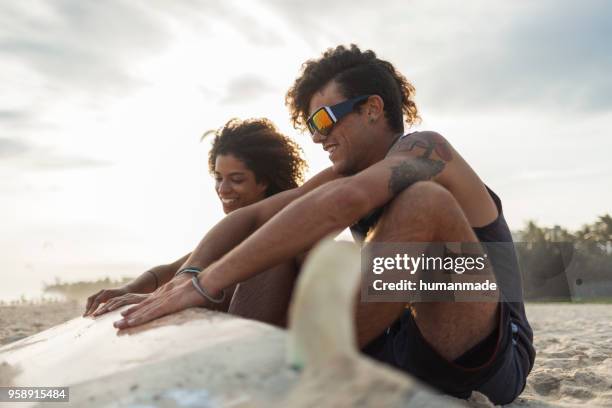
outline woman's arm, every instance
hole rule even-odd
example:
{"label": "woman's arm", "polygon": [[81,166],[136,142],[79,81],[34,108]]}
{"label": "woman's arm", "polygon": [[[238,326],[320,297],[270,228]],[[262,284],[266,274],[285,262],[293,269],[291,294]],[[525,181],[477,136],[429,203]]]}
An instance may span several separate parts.
{"label": "woman's arm", "polygon": [[[90,296],[87,300],[84,316],[94,313],[100,304],[105,303],[113,299],[129,294],[140,294],[151,293],[164,284],[170,281],[183,263],[190,257],[190,253],[169,264],[159,265],[146,271],[130,282],[120,287],[111,289],[103,289]],[[136,303],[132,301],[128,303]]]}
{"label": "woman's arm", "polygon": [[168,282],[172,279],[189,257],[192,253],[189,253],[171,263],[154,267],[150,271],[154,273],[158,280],[158,287]]}

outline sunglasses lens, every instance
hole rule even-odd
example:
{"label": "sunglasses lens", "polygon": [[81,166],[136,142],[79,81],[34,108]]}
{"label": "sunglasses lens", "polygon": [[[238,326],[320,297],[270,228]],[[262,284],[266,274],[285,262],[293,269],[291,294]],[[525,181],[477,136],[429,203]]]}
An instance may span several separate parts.
{"label": "sunglasses lens", "polygon": [[321,109],[312,116],[309,126],[311,129],[311,133],[314,129],[324,136],[329,134],[333,126],[334,122],[325,109]]}

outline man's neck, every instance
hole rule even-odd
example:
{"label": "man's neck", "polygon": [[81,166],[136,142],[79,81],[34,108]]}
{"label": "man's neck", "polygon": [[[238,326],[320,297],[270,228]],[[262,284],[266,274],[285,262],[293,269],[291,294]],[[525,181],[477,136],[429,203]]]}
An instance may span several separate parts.
{"label": "man's neck", "polygon": [[389,131],[382,134],[378,135],[375,140],[380,140],[385,142],[383,143],[379,143],[375,145],[373,149],[371,149],[371,153],[369,156],[370,160],[368,160],[367,166],[363,168],[369,167],[385,158],[392,147],[403,134],[403,133],[394,134],[393,132]]}

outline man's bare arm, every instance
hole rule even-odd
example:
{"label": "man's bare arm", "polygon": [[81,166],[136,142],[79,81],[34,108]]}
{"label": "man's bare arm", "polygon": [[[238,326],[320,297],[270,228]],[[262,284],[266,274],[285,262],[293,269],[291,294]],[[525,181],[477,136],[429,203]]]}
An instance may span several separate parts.
{"label": "man's bare arm", "polygon": [[[299,253],[310,248],[322,238],[331,233],[346,228],[374,209],[384,205],[402,190],[418,181],[434,179],[442,184],[446,176],[446,168],[452,157],[449,153],[451,149],[440,135],[434,133],[435,142],[426,137],[415,145],[413,141],[402,140],[387,158],[353,176],[329,182],[319,187],[291,203],[245,241],[207,269],[200,278],[203,287],[215,294],[234,283],[246,280],[261,271],[290,259]],[[443,147],[435,148],[438,143],[445,143]]]}
{"label": "man's bare arm", "polygon": [[191,266],[197,266],[205,268],[220,258],[240,243],[290,203],[321,185],[340,177],[329,168],[319,173],[297,188],[282,192],[246,207],[236,210],[229,214],[212,228],[204,237],[190,256],[184,263],[182,267]]}

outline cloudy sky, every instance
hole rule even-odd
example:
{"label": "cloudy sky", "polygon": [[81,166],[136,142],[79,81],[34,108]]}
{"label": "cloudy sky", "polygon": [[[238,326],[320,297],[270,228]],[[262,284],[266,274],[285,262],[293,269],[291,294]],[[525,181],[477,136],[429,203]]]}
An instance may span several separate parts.
{"label": "cloudy sky", "polygon": [[383,2],[313,1],[57,1],[0,2],[0,273],[2,280],[0,299],[37,293],[41,281],[51,282],[56,277],[71,280],[134,275],[155,264],[172,260],[192,249],[206,230],[223,216],[206,169],[207,144],[198,142],[202,133],[225,123],[230,117],[268,117],[303,146],[313,173],[327,166],[326,155],[290,126],[283,96],[305,60],[319,56],[328,46],[355,43],[394,63],[414,84],[423,121],[419,128],[440,131],[465,156],[487,184],[501,195],[511,228],[520,228],[527,219],[574,228],[612,210],[612,139],[612,53],[608,52],[612,29],[612,3],[605,1],[472,2],[395,0]]}

